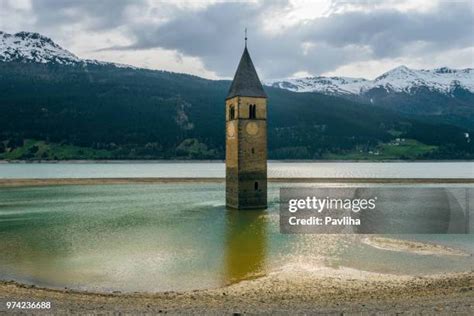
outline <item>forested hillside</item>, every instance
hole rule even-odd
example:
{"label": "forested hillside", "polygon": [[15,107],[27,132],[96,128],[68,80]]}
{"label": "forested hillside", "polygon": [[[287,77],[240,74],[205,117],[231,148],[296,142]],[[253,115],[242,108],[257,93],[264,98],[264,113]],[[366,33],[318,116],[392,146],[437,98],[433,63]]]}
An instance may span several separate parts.
{"label": "forested hillside", "polygon": [[[224,101],[230,82],[208,80],[193,76],[159,71],[121,67],[112,64],[82,63],[67,65],[52,63],[26,63],[13,61],[0,63],[0,158],[11,159],[224,159]],[[297,93],[281,89],[265,87],[269,97],[268,129],[269,159],[452,159],[474,158],[474,142],[470,142],[471,130],[434,123],[420,123],[384,108],[353,102],[343,98],[313,93]]]}

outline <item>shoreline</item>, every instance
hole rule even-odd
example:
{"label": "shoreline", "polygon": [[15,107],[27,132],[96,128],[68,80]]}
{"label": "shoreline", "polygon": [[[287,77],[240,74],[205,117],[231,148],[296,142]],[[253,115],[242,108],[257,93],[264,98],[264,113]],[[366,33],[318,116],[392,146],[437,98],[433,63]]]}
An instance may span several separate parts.
{"label": "shoreline", "polygon": [[[86,164],[101,163],[110,164],[133,163],[164,163],[162,164],[171,163],[225,163],[225,160],[217,159],[199,159],[195,160],[189,159],[149,159],[151,160],[144,159],[130,160],[116,159],[118,160],[110,159],[83,159],[61,160],[10,160],[0,159],[0,164],[60,164],[64,163],[73,164]],[[373,160],[363,159],[357,160],[351,159],[347,160],[337,159],[317,160],[311,159],[301,159],[275,160],[269,159],[268,163],[457,163],[474,162],[474,160],[466,159],[461,159],[457,160],[453,159],[415,160],[391,159],[381,159]]]}
{"label": "shoreline", "polygon": [[100,293],[43,288],[21,284],[11,281],[0,281],[0,294],[4,301],[51,301],[52,309],[44,312],[67,314],[108,314],[120,312],[127,313],[213,314],[242,313],[272,314],[319,313],[325,314],[344,313],[386,313],[390,314],[403,313],[450,313],[472,314],[474,310],[473,272],[420,276],[392,275],[367,272],[345,268],[339,269],[317,267],[307,268],[298,267],[298,270],[276,271],[260,278],[241,282],[214,289],[198,290],[179,292],[170,291],[153,293],[136,292],[132,293]]}
{"label": "shoreline", "polygon": [[[170,178],[158,177],[138,177],[136,178],[27,178],[23,179],[19,178],[0,178],[0,187],[42,186],[59,185],[96,185],[129,184],[153,184],[176,183],[224,183],[226,178],[214,177],[201,178],[183,177]],[[297,178],[268,178],[268,182],[273,183],[351,183],[358,184],[362,183],[389,184],[474,184],[474,178],[303,178],[299,177]]]}

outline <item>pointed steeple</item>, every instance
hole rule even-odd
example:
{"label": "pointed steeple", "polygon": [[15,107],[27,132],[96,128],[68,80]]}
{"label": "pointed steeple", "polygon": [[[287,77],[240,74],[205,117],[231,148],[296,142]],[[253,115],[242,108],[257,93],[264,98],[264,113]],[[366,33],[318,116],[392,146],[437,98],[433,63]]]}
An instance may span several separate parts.
{"label": "pointed steeple", "polygon": [[[266,98],[267,96],[258,77],[257,73],[254,66],[249,54],[246,45],[240,61],[236,72],[230,88],[226,99],[232,98],[237,96],[252,97],[259,97]],[[247,42],[247,38],[245,38],[245,42]]]}

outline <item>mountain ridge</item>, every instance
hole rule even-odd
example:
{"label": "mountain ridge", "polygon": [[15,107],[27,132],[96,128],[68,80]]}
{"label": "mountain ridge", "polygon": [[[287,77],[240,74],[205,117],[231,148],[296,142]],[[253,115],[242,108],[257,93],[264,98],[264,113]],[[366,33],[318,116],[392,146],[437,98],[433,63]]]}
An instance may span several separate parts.
{"label": "mountain ridge", "polygon": [[299,78],[270,80],[265,81],[265,85],[289,90],[295,92],[316,92],[335,95],[363,95],[373,89],[380,88],[384,89],[388,92],[402,92],[413,94],[416,89],[422,87],[427,87],[429,90],[449,94],[458,87],[463,88],[474,94],[474,68],[456,69],[445,67],[430,69],[425,69],[417,70],[401,65],[386,72],[372,80],[360,78],[333,76],[329,77],[322,76],[318,76]]}
{"label": "mountain ridge", "polygon": [[13,61],[24,62],[49,63],[54,63],[66,65],[80,65],[84,66],[91,65],[108,65],[120,68],[146,69],[126,64],[117,63],[102,61],[94,59],[82,59],[56,43],[52,39],[37,32],[29,32],[23,31],[12,34],[0,31],[0,62],[9,62]]}
{"label": "mountain ridge", "polygon": [[73,64],[78,63],[82,60],[72,53],[57,44],[49,38],[38,33],[22,32],[11,34],[0,31],[0,61],[6,62],[13,61],[34,62],[43,63],[54,62],[62,64]]}
{"label": "mountain ridge", "polygon": [[[372,80],[361,78],[341,76],[314,76],[299,78],[289,78],[264,80],[263,84],[273,87],[285,89],[295,92],[316,92],[333,95],[362,95],[375,88],[383,88],[389,92],[404,92],[411,93],[413,88],[428,87],[428,89],[448,94],[458,87],[464,88],[474,94],[474,68],[456,69],[445,67],[415,70],[401,65],[384,73]],[[28,32],[24,31],[13,34],[0,31],[0,61],[6,62],[11,61],[69,64],[95,64],[112,65],[118,67],[138,69],[148,69],[125,64],[108,62],[91,59],[82,59],[60,46],[50,38],[35,32]]]}
{"label": "mountain ridge", "polygon": [[[19,49],[9,50],[8,56],[0,61],[0,159],[60,160],[65,159],[223,159],[225,151],[225,118],[223,104],[231,82],[224,80],[210,80],[191,75],[117,65],[113,63],[83,60],[56,45],[49,39],[34,33],[20,33],[20,39],[7,39]],[[474,131],[471,124],[460,128],[451,124],[423,122],[401,115],[395,111],[359,102],[354,99],[315,93],[298,93],[279,88],[265,87],[271,106],[268,117],[268,151],[270,159],[466,159],[474,157],[474,143],[469,140]]]}

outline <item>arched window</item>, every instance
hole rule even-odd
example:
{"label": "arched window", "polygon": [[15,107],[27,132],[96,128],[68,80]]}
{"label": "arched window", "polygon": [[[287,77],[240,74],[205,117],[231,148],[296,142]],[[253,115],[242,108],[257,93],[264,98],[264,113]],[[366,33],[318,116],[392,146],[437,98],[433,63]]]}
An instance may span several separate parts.
{"label": "arched window", "polygon": [[231,120],[235,118],[235,110],[234,106],[231,106],[229,111],[229,115],[230,119]]}
{"label": "arched window", "polygon": [[254,104],[250,104],[249,107],[249,118],[251,119],[255,119],[256,117],[256,105]]}
{"label": "arched window", "polygon": [[251,153],[254,154],[255,152],[254,148],[252,146],[251,151]]}
{"label": "arched window", "polygon": [[256,192],[259,188],[259,186],[258,182],[255,182],[254,185],[254,189]]}

